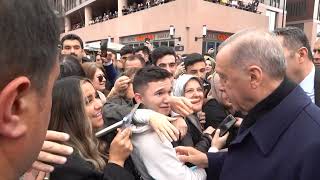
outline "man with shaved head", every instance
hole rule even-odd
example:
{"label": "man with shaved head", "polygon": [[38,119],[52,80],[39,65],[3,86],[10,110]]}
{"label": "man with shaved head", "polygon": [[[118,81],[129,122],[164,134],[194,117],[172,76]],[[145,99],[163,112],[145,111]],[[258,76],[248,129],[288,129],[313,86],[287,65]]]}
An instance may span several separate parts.
{"label": "man with shaved head", "polygon": [[252,30],[248,30],[233,35],[222,44],[216,57],[216,71],[219,75],[221,79],[221,90],[227,94],[234,108],[247,114],[243,121],[237,137],[230,145],[227,152],[210,153],[206,155],[188,147],[179,147],[176,149],[179,159],[185,162],[190,162],[201,167],[207,167],[208,179],[232,180],[230,179],[245,180],[251,179],[260,180],[291,180],[320,179],[320,172],[315,170],[320,166],[320,110],[311,100],[306,94],[301,87],[286,78],[286,63],[280,42],[274,36],[266,32]]}

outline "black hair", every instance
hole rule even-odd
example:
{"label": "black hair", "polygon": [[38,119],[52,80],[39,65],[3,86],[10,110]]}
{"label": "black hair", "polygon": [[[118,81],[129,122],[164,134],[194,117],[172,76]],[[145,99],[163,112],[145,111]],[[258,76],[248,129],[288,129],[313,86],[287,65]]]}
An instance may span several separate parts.
{"label": "black hair", "polygon": [[48,1],[42,0],[23,1],[19,0],[0,0],[0,63],[1,64],[0,69],[0,91],[12,80],[19,76],[25,76],[29,78],[33,88],[42,92],[47,88],[47,82],[49,78],[49,72],[51,72],[57,60],[59,37],[59,29],[56,16],[53,12],[48,3]]}
{"label": "black hair", "polygon": [[172,74],[166,70],[156,66],[148,66],[139,70],[136,74],[133,80],[133,88],[134,92],[141,93],[143,93],[144,89],[144,87],[148,85],[149,84],[147,83],[160,81],[172,77]]}
{"label": "black hair", "polygon": [[308,57],[312,62],[313,57],[310,45],[307,37],[305,33],[299,28],[295,27],[289,27],[275,29],[273,32],[274,34],[278,36],[283,37],[283,43],[284,47],[291,51],[295,51],[302,47],[305,47],[308,51]]}
{"label": "black hair", "polygon": [[122,56],[128,54],[133,54],[134,52],[133,48],[127,45],[123,47],[122,47],[120,51],[120,55]]}
{"label": "black hair", "polygon": [[126,63],[128,61],[132,61],[136,59],[138,59],[144,67],[146,63],[143,57],[139,55],[133,55],[129,56],[126,60]]}
{"label": "black hair", "polygon": [[85,77],[85,73],[81,65],[76,57],[72,55],[61,55],[59,60],[60,62],[60,74],[58,79],[61,79],[66,77],[73,76]]}
{"label": "black hair", "polygon": [[163,57],[167,55],[174,55],[172,56],[176,57],[176,53],[175,52],[172,48],[166,46],[162,46],[157,48],[152,52],[151,56],[152,62],[155,66],[157,62],[157,61]]}
{"label": "black hair", "polygon": [[184,63],[186,70],[187,68],[187,67],[192,65],[198,62],[203,62],[205,63],[204,57],[201,54],[197,53],[191,53],[193,54],[188,54],[184,59]]}
{"label": "black hair", "polygon": [[106,41],[102,43],[100,49],[102,51],[107,51],[108,49],[108,41]]}
{"label": "black hair", "polygon": [[79,41],[81,47],[83,50],[84,47],[82,39],[77,35],[75,34],[69,34],[65,35],[63,38],[62,36],[61,42],[61,46],[63,49],[63,44],[65,40],[75,40]]}
{"label": "black hair", "polygon": [[134,49],[134,53],[136,53],[140,51],[141,51],[145,54],[151,55],[150,54],[150,49],[146,46],[139,46]]}

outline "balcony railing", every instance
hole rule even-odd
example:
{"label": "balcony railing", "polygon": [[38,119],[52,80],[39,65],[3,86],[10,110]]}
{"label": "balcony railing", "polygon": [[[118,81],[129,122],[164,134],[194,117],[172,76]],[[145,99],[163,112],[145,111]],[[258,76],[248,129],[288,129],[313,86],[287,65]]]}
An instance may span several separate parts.
{"label": "balcony railing", "polygon": [[148,0],[144,3],[139,3],[141,4],[134,3],[127,7],[124,7],[122,10],[122,14],[125,15],[126,15],[136,12],[146,9],[148,9],[152,7],[158,6],[162,4],[164,4],[175,0],[156,0],[153,2],[152,2],[149,0]]}

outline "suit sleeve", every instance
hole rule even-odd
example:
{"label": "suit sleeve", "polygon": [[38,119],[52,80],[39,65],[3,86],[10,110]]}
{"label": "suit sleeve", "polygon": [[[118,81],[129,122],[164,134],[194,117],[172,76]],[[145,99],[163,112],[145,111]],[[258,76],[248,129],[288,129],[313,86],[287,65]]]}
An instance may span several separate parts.
{"label": "suit sleeve", "polygon": [[220,173],[222,169],[223,163],[224,165],[224,160],[226,156],[227,153],[225,152],[219,152],[215,153],[209,153],[207,154],[209,166],[208,167],[206,170],[207,174],[207,179],[214,180],[219,180]]}

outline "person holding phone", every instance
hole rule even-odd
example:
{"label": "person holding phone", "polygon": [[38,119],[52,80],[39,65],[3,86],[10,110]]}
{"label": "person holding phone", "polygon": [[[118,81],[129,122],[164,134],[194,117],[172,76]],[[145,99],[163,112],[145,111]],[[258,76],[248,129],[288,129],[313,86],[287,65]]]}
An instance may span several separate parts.
{"label": "person holding phone", "polygon": [[124,169],[124,163],[132,150],[132,146],[130,139],[131,131],[128,129],[118,131],[117,135],[109,146],[109,149],[107,145],[95,138],[94,131],[104,126],[101,112],[102,104],[97,93],[89,79],[73,77],[68,77],[60,80],[55,85],[53,91],[53,99],[51,117],[49,128],[51,130],[66,132],[70,135],[70,140],[64,143],[74,148],[74,153],[67,157],[67,162],[63,165],[56,165],[54,171],[50,175],[50,179],[124,179],[134,179],[134,177],[128,170]]}
{"label": "person holding phone", "polygon": [[[202,153],[193,148],[180,147],[176,148],[179,159],[184,162],[190,162],[202,167],[207,167],[208,179],[230,180],[232,179],[243,180],[252,179],[267,180],[271,179],[276,180],[291,180],[320,179],[320,172],[315,170],[320,166],[320,157],[319,153],[320,147],[320,110],[305,93],[301,87],[286,78],[286,66],[285,55],[280,43],[276,37],[268,32],[256,30],[247,30],[235,34],[220,45],[217,59],[216,72],[220,75],[223,90],[226,92],[235,108],[243,112],[248,112],[241,125],[238,135],[228,148],[228,152],[208,153],[209,154]],[[293,53],[293,55],[302,57],[303,53]]]}
{"label": "person holding phone", "polygon": [[[207,152],[211,146],[212,142],[212,138],[214,135],[214,130],[211,126],[206,128],[203,132],[203,125],[205,122],[205,115],[202,111],[202,108],[204,100],[204,90],[200,79],[192,75],[184,74],[179,77],[176,81],[173,88],[173,95],[178,97],[182,96],[194,101],[193,108],[194,113],[189,115],[185,117],[185,121],[188,127],[186,135],[179,140],[175,145],[186,146],[190,146],[194,147],[202,152]],[[228,137],[228,133],[222,138],[226,139]],[[222,147],[219,145],[216,149],[220,149]]]}

